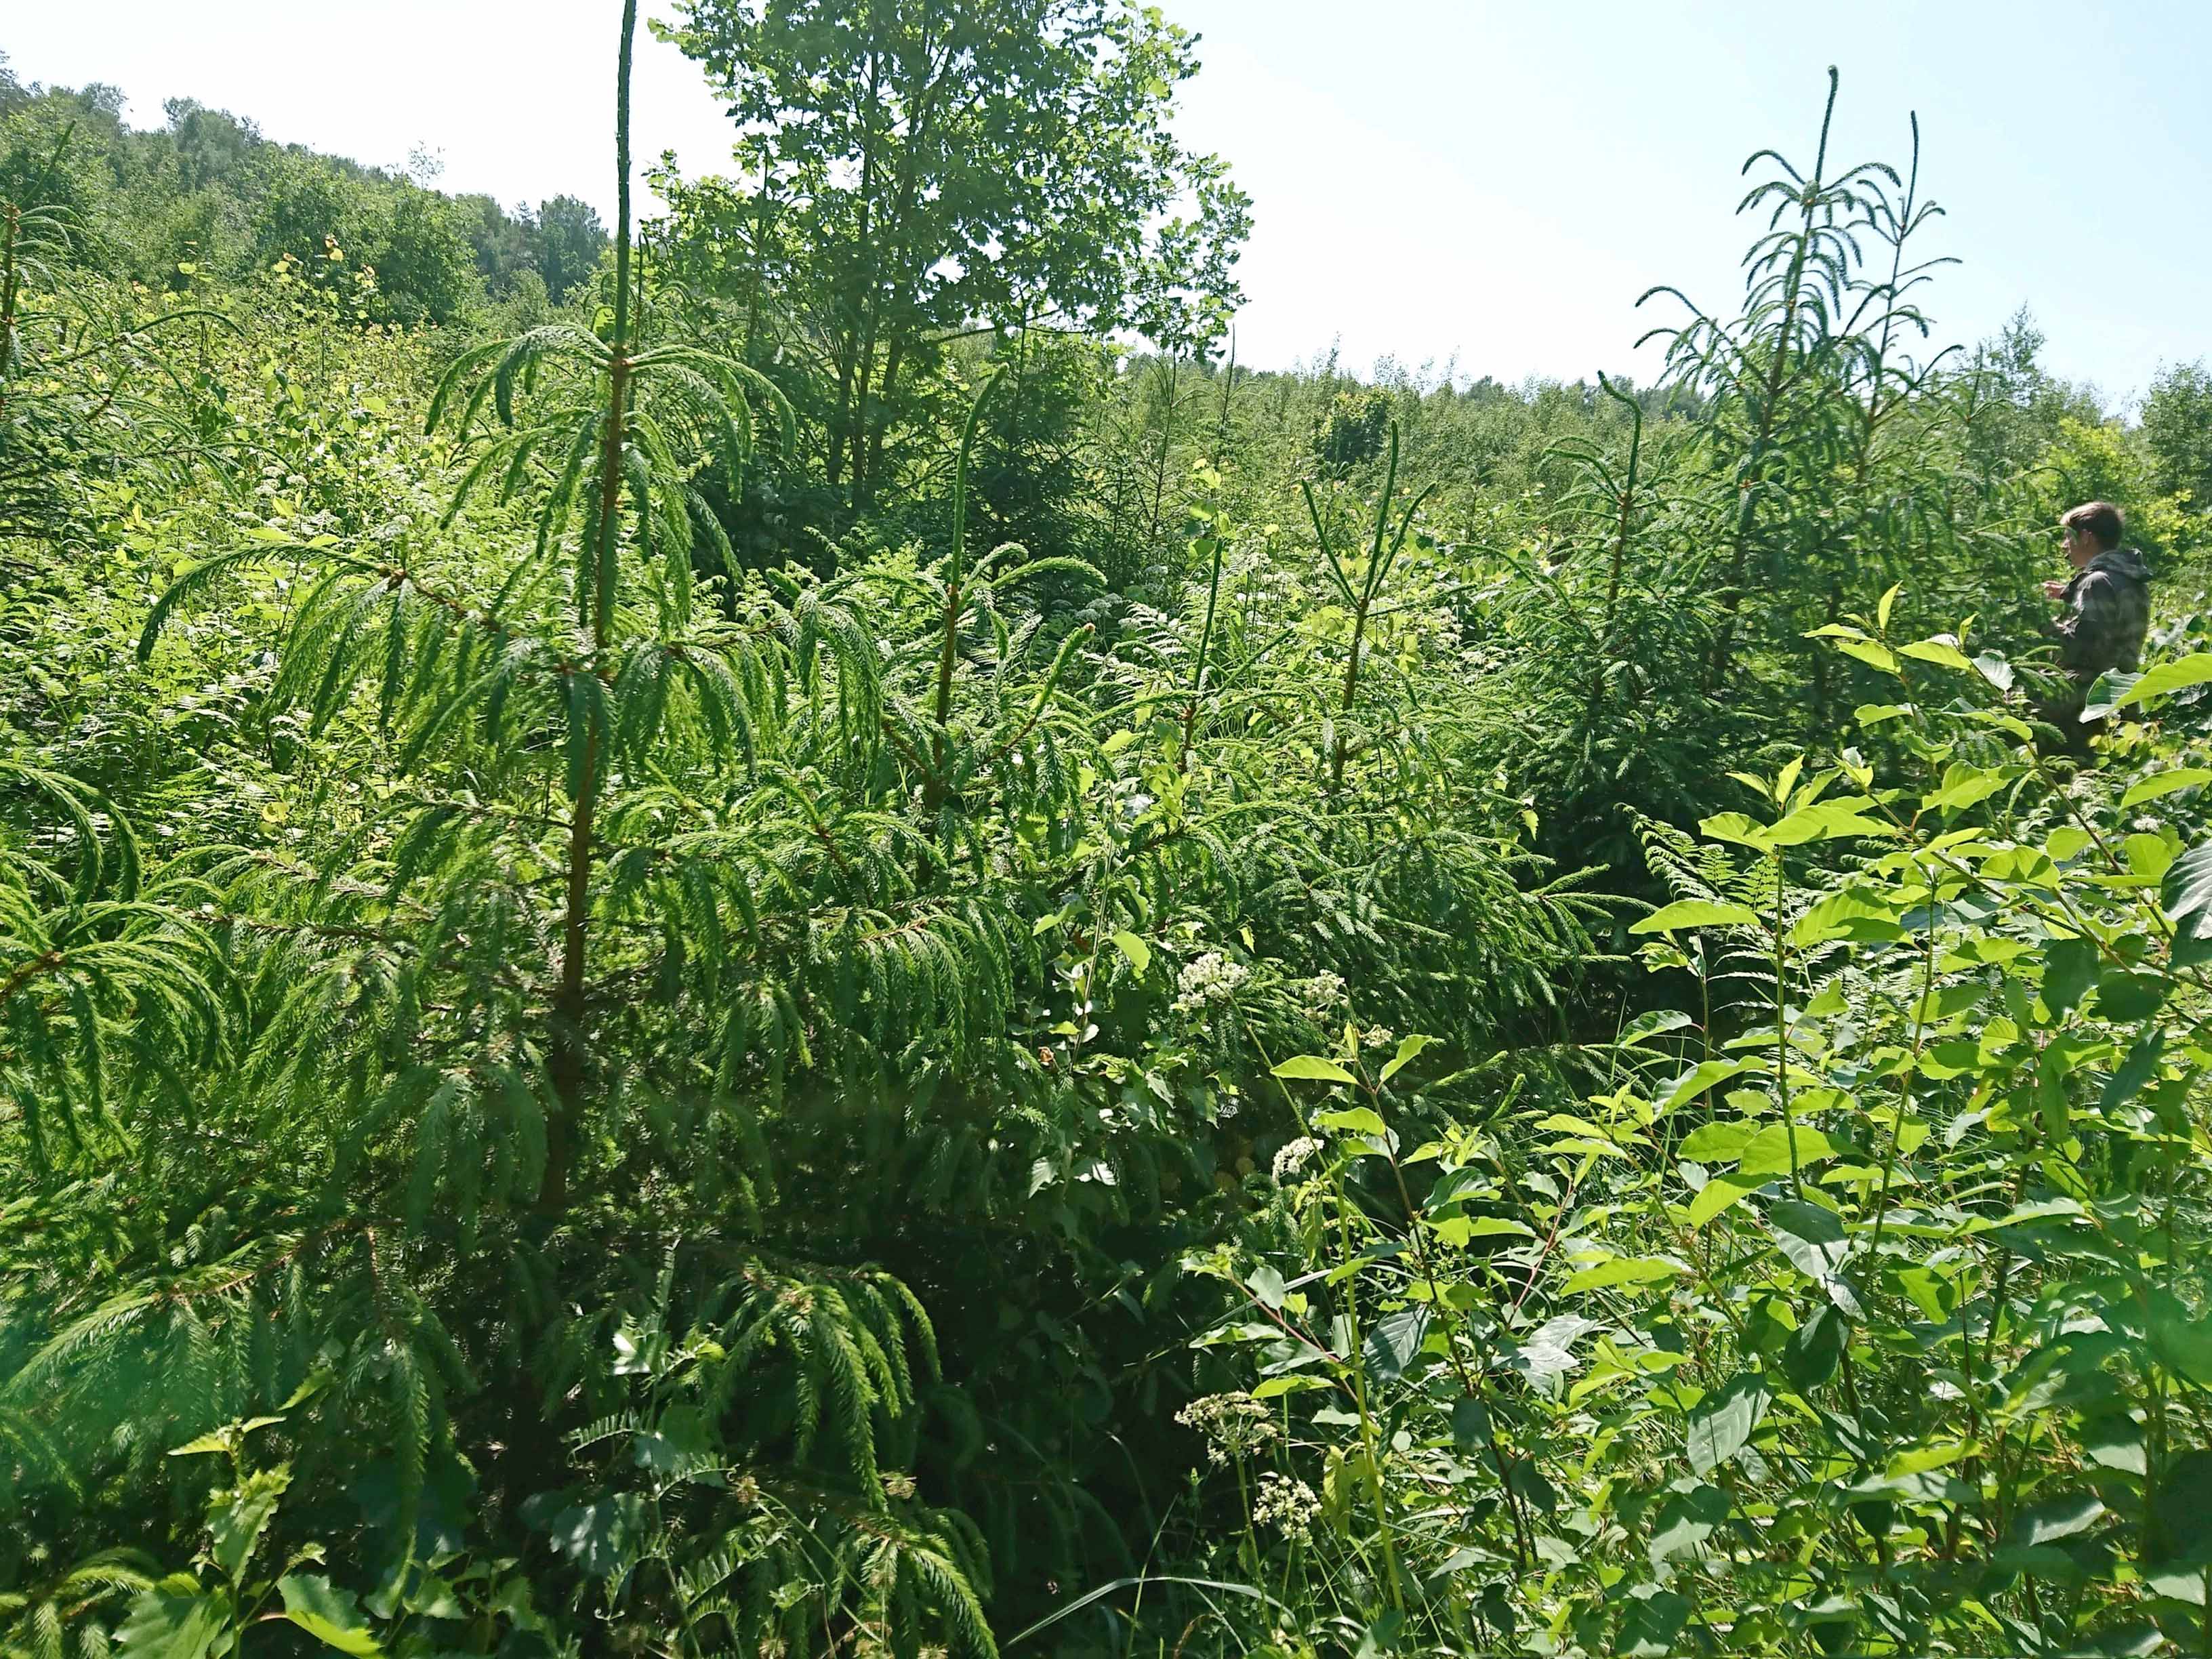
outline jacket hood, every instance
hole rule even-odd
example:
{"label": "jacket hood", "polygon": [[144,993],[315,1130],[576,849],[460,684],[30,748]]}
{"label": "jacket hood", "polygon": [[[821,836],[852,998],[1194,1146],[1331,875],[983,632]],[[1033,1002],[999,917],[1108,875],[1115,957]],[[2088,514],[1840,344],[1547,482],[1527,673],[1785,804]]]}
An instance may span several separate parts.
{"label": "jacket hood", "polygon": [[2148,582],[2152,579],[2152,571],[2141,553],[2133,547],[2122,547],[2098,553],[2084,568],[2083,573],[2100,571],[2131,581]]}

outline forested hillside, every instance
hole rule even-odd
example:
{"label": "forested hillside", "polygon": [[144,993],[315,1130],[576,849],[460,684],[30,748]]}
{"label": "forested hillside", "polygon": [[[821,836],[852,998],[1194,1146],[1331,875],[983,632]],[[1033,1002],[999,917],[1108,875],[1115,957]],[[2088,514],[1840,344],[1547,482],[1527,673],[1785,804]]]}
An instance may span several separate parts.
{"label": "forested hillside", "polygon": [[[526,216],[288,146],[186,100],[137,132],[113,94],[0,82],[0,1635],[8,1659],[617,1655],[2170,1654],[2212,1652],[2212,379],[2174,368],[2127,418],[2045,371],[2029,318],[1971,351],[1936,351],[1942,271],[1917,252],[1943,167],[1908,128],[1887,162],[1833,154],[1834,77],[1747,167],[1741,291],[1645,295],[1664,378],[1513,386],[1412,368],[1238,364],[1237,257],[1257,207],[1173,128],[1198,42],[1122,0],[682,0],[669,29],[733,117],[726,177],[652,176],[666,213],[646,219],[627,119],[635,0],[606,16],[617,224],[562,197]],[[2062,511],[2113,501],[2154,576],[2141,661],[2069,680],[2050,623]]]}

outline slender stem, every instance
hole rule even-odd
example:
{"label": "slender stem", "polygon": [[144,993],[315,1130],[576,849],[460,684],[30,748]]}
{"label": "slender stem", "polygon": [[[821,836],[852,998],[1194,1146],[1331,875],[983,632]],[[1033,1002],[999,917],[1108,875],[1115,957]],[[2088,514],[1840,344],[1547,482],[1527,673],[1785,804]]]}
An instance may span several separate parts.
{"label": "slender stem", "polygon": [[1632,512],[1639,464],[1643,418],[1641,405],[1616,388],[1601,372],[1599,377],[1601,389],[1631,411],[1632,436],[1624,483],[1620,494],[1619,515],[1601,629],[1601,649],[1592,683],[1585,724],[1594,726],[1602,708],[1607,672],[1615,649],[1614,626],[1633,521]]}
{"label": "slender stem", "polygon": [[1237,337],[1233,326],[1230,331],[1230,344],[1224,375],[1222,403],[1218,423],[1216,447],[1218,459],[1219,452],[1226,448],[1232,397],[1237,371]]}
{"label": "slender stem", "polygon": [[1159,443],[1157,454],[1150,525],[1147,533],[1147,541],[1157,539],[1164,508],[1164,483],[1173,441],[1180,359],[1170,356],[1164,373],[1165,392]]}
{"label": "slender stem", "polygon": [[1357,696],[1360,665],[1369,615],[1384,571],[1383,544],[1399,462],[1399,434],[1395,422],[1391,428],[1388,464],[1365,579],[1355,598],[1353,628],[1344,676],[1330,768],[1329,791],[1333,796],[1340,789],[1348,752],[1349,720]]}
{"label": "slender stem", "polygon": [[[1923,965],[1920,995],[1916,1000],[1910,1064],[1900,1074],[1898,1113],[1883,1165],[1876,1203],[1875,1224],[1869,1247],[1869,1294],[1881,1273],[1879,1253],[1887,1220],[1888,1200],[1903,1128],[1913,1105],[1912,1084],[1917,1074],[1924,1044],[1926,1016],[1932,989],[1941,910],[1936,900],[1933,878],[1923,876],[1929,891],[1929,921]],[[1916,861],[1915,873],[1921,873]]]}
{"label": "slender stem", "polygon": [[[585,1078],[590,904],[595,810],[602,779],[604,738],[595,697],[575,699],[572,718],[586,720],[568,836],[560,987],[556,995],[549,1071],[557,1100],[547,1126],[546,1164],[538,1198],[539,1209],[555,1214],[564,1209],[582,1112]],[[629,374],[630,256],[629,100],[636,0],[625,0],[617,71],[616,132],[618,202],[613,325],[609,356],[608,407],[601,438],[592,574],[586,614],[594,674],[606,672],[616,599],[622,482],[626,447],[626,410]]]}
{"label": "slender stem", "polygon": [[1881,329],[1871,367],[1869,394],[1856,465],[1856,483],[1863,489],[1869,471],[1873,440],[1882,416],[1883,380],[1897,317],[1896,301],[1903,270],[1902,259],[1904,243],[1911,233],[1916,201],[1919,150],[1919,133],[1916,112],[1911,114],[1911,160],[1901,217],[1896,223],[1897,234],[1893,244],[1893,268],[1886,290]]}
{"label": "slender stem", "polygon": [[[1422,1232],[1420,1212],[1413,1202],[1395,1151],[1387,1156],[1407,1218],[1407,1240],[1437,1319],[1449,1324],[1453,1313]],[[1513,1491],[1509,1467],[1492,1419],[1486,1409],[1486,1440],[1513,1527],[1517,1565],[1524,1573],[1530,1566],[1530,1552],[1525,1519],[1518,1495]],[[1455,1340],[1449,1343],[1447,1355],[1466,1398],[1480,1401],[1482,1391]],[[1480,1350],[1484,1346],[1475,1334],[1471,1316],[1464,1323],[1470,1342]],[[1379,1093],[1371,1088],[1367,1091],[1379,1109]]]}
{"label": "slender stem", "polygon": [[1775,906],[1771,936],[1775,980],[1776,1056],[1777,1091],[1788,1145],[1791,1187],[1794,1197],[1803,1200],[1798,1146],[1788,1078],[1786,951],[1782,924],[1786,885],[1783,858],[1778,848],[1773,854],[1775,867]]}
{"label": "slender stem", "polygon": [[[1376,1519],[1393,1607],[1402,1617],[1405,1607],[1395,1543],[1381,1475],[1378,1437],[1367,1396],[1364,1346],[1359,1330],[1357,1307],[1357,1273],[1346,1281],[1346,1323],[1349,1334],[1347,1347],[1371,1502]],[[1340,1175],[1334,1177],[1343,1251],[1347,1262],[1354,1255],[1350,1222],[1352,1208]]]}
{"label": "slender stem", "polygon": [[1206,611],[1192,690],[1185,708],[1177,763],[1179,772],[1188,772],[1195,722],[1205,691],[1224,548],[1218,522],[1215,523],[1211,538],[1213,547]]}
{"label": "slender stem", "polygon": [[13,380],[13,367],[16,355],[15,317],[19,287],[16,246],[20,231],[21,209],[14,203],[0,203],[0,421],[5,418],[8,393]]}
{"label": "slender stem", "polygon": [[945,591],[945,604],[933,714],[933,756],[934,775],[929,785],[933,802],[941,804],[948,787],[945,779],[949,757],[949,735],[958,623],[963,609],[964,546],[967,477],[980,410],[1001,371],[994,365],[972,398],[963,429],[954,478],[951,540]]}

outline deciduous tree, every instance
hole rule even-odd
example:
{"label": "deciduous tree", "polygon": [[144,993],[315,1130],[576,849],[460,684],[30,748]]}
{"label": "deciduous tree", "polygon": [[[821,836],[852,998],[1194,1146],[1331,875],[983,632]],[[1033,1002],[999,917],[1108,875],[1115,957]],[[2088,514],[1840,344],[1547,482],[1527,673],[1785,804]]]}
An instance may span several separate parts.
{"label": "deciduous tree", "polygon": [[714,250],[732,295],[749,284],[776,295],[776,346],[799,350],[819,372],[815,408],[828,477],[856,508],[868,504],[893,466],[896,432],[911,391],[948,338],[978,329],[1140,327],[1177,352],[1207,349],[1239,297],[1231,268],[1249,223],[1249,204],[1217,159],[1188,152],[1169,129],[1175,88],[1197,70],[1195,36],[1124,0],[686,0],[670,36],[707,68],[736,124],[737,179],[672,190],[683,237]]}

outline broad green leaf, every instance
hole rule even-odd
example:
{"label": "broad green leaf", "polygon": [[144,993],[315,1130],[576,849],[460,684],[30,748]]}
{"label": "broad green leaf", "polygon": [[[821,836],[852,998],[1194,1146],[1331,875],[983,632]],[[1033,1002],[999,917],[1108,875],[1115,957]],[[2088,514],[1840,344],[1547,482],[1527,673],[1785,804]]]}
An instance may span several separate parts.
{"label": "broad green leaf", "polygon": [[291,1476],[288,1465],[250,1474],[238,1488],[218,1492],[210,1502],[207,1519],[211,1539],[211,1553],[219,1570],[234,1583],[240,1577],[247,1558],[274,1516]]}
{"label": "broad green leaf", "polygon": [[1954,1283],[1929,1268],[1916,1265],[1892,1270],[1899,1285],[1930,1323],[1941,1324],[1948,1318],[1951,1308],[1955,1305],[1956,1295]]}
{"label": "broad green leaf", "polygon": [[2002,770],[1980,768],[1959,761],[1947,768],[1941,787],[1923,798],[1923,807],[1951,811],[1961,811],[1977,804],[2004,787],[2008,780]]}
{"label": "broad green leaf", "polygon": [[1610,1142],[1632,1137],[1632,1130],[1627,1137],[1620,1131],[1573,1115],[1555,1112],[1538,1120],[1534,1127],[1552,1133],[1580,1137],[1600,1142]]}
{"label": "broad green leaf", "polygon": [[2032,1547],[2074,1535],[2088,1528],[2106,1513],[2104,1504],[2093,1493],[2081,1492],[2045,1499],[2020,1512],[2011,1529],[2010,1541],[2015,1545]]}
{"label": "broad green leaf", "polygon": [[1783,1345],[1782,1369],[1795,1389],[1804,1395],[1826,1383],[1838,1368],[1847,1335],[1843,1317],[1834,1306],[1817,1307]]}
{"label": "broad green leaf", "polygon": [[1670,1496],[1652,1521],[1648,1554],[1655,1567],[1678,1555],[1688,1555],[1706,1540],[1727,1518],[1729,1506],[1726,1494],[1714,1486],[1700,1485]]}
{"label": "broad green leaf", "polygon": [[2161,663],[2147,671],[2116,700],[2119,707],[2144,702],[2212,681],[2212,653],[2199,653],[2183,658]]}
{"label": "broad green leaf", "polygon": [[1774,843],[1768,838],[1765,829],[1741,812],[1729,811],[1711,816],[1701,821],[1699,830],[1708,837],[1751,847],[1762,851],[1770,850]]}
{"label": "broad green leaf", "polygon": [[2205,841],[2184,854],[2166,870],[2159,896],[2166,918],[2175,928],[2172,957],[2176,966],[2193,966],[2212,957],[2212,840]]}
{"label": "broad green leaf", "polygon": [[234,1447],[234,1437],[227,1430],[204,1434],[170,1449],[167,1455],[171,1457],[181,1457],[217,1453],[228,1454]]}
{"label": "broad green leaf", "polygon": [[1321,1056],[1307,1054],[1292,1057],[1273,1066],[1272,1075],[1277,1078],[1297,1080],[1321,1080],[1350,1085],[1358,1082],[1354,1076],[1335,1062]]}
{"label": "broad green leaf", "polygon": [[1643,1046],[1656,1036],[1692,1025],[1694,1022],[1689,1014],[1675,1010],[1662,1010],[1640,1015],[1626,1028],[1616,1040],[1617,1047],[1635,1048]]}
{"label": "broad green leaf", "polygon": [[[1765,1126],[1752,1138],[1741,1155],[1739,1173],[1746,1176],[1769,1176],[1788,1174],[1791,1167],[1791,1139],[1789,1126],[1778,1121]],[[1798,1169],[1802,1170],[1835,1155],[1835,1150],[1823,1133],[1801,1122],[1796,1127],[1795,1139]]]}
{"label": "broad green leaf", "polygon": [[2052,940],[2045,948],[2045,966],[2041,988],[2043,1000],[2054,1014],[2063,1014],[2075,1006],[2096,981],[2099,961],[2097,948],[2089,939],[2075,938]]}
{"label": "broad green leaf", "polygon": [[2212,782],[2212,769],[2189,767],[2162,772],[2140,781],[2124,793],[2118,804],[2123,810],[2186,789]]}
{"label": "broad green leaf", "polygon": [[1587,1334],[1602,1328],[1595,1322],[1575,1314],[1554,1316],[1520,1341],[1506,1339],[1500,1362],[1504,1368],[1534,1382],[1568,1372],[1577,1363],[1571,1351],[1573,1343]]}
{"label": "broad green leaf", "polygon": [[2084,719],[2094,720],[2109,718],[2128,704],[2130,694],[2142,676],[2111,669],[2099,676],[2086,695],[2081,713]]}
{"label": "broad green leaf", "polygon": [[1316,1120],[1319,1128],[1328,1131],[1381,1137],[1389,1133],[1387,1126],[1380,1115],[1370,1108],[1355,1107],[1348,1109],[1320,1113]]}
{"label": "broad green leaf", "polygon": [[2162,1027],[2152,1026],[2134,1043],[2122,1066],[2113,1073],[2100,1094],[2100,1110],[2109,1111],[2131,1100],[2156,1076],[2165,1051],[2166,1034]]}
{"label": "broad green leaf", "polygon": [[2150,1018],[2161,1006],[2174,987],[2174,980],[2163,974],[2144,970],[2115,969],[2101,974],[2097,982],[2094,1011],[2098,1017],[2112,1022],[2133,1025]]}
{"label": "broad green leaf", "polygon": [[170,1449],[167,1456],[180,1457],[217,1452],[228,1453],[240,1446],[246,1436],[260,1429],[281,1423],[284,1419],[276,1416],[260,1416],[228,1425]]}
{"label": "broad green leaf", "polygon": [[1884,672],[1894,674],[1899,672],[1899,665],[1897,659],[1887,647],[1870,641],[1838,641],[1837,647],[1842,652]]}
{"label": "broad green leaf", "polygon": [[1729,1060],[1705,1060],[1671,1083],[1657,1102],[1657,1111],[1663,1115],[1705,1093],[1720,1083],[1744,1073],[1749,1067],[1742,1062]]}
{"label": "broad green leaf", "polygon": [[1741,1176],[1722,1175],[1711,1178],[1695,1196],[1688,1208],[1688,1221],[1692,1229],[1700,1228],[1765,1183],[1765,1177],[1746,1179]]}
{"label": "broad green leaf", "polygon": [[608,1579],[627,1571],[647,1538],[647,1518],[643,1495],[626,1492],[588,1504],[572,1505],[554,1516],[548,1528],[550,1545],[588,1578]]}
{"label": "broad green leaf", "polygon": [[1634,923],[1628,931],[1637,934],[1667,933],[1678,929],[1721,926],[1759,927],[1761,919],[1747,907],[1740,904],[1685,899],[1669,904]]}
{"label": "broad green leaf", "polygon": [[1847,888],[1827,895],[1808,908],[1790,930],[1790,943],[1803,947],[1844,938],[1868,943],[1902,938],[1904,932],[1893,908],[1859,888]]}
{"label": "broad green leaf", "polygon": [[1765,845],[1777,847],[1796,846],[1815,842],[1859,836],[1891,836],[1896,833],[1894,827],[1884,820],[1866,816],[1863,809],[1874,804],[1864,797],[1851,797],[1816,802],[1796,810],[1765,830]]}
{"label": "broad green leaf", "polygon": [[1453,1406],[1451,1419],[1454,1443],[1462,1453],[1472,1452],[1490,1443],[1492,1437],[1492,1425],[1489,1412],[1481,1401],[1463,1395]]}
{"label": "broad green leaf", "polygon": [[1766,1416],[1772,1401],[1771,1389],[1761,1374],[1747,1372],[1740,1375],[1723,1389],[1701,1401],[1690,1414],[1686,1443],[1689,1464],[1695,1474],[1706,1476],[1734,1458],[1747,1443]]}
{"label": "broad green leaf", "polygon": [[1734,1163],[1741,1158],[1758,1132],[1757,1125],[1739,1121],[1715,1121],[1698,1126],[1677,1146],[1678,1158],[1701,1164]]}
{"label": "broad green leaf", "polygon": [[[2083,1425],[2080,1437],[2084,1455],[2089,1462],[2141,1476],[2147,1473],[2148,1461],[2143,1429],[2119,1410],[2094,1418]],[[2204,1496],[2212,1500],[2212,1492]]]}
{"label": "broad green leaf", "polygon": [[2146,832],[2138,832],[2126,836],[2122,843],[2123,850],[2132,873],[2149,882],[2161,878],[2177,860],[2178,849],[2163,836]]}
{"label": "broad green leaf", "polygon": [[1428,1304],[1417,1304],[1377,1320],[1370,1329],[1362,1348],[1370,1375],[1384,1384],[1395,1382],[1412,1364],[1425,1341],[1432,1311]]}
{"label": "broad green leaf", "polygon": [[1636,1258],[1617,1257],[1574,1273],[1560,1289],[1563,1296],[1629,1285],[1644,1285],[1681,1275],[1686,1271],[1680,1262],[1660,1257]]}
{"label": "broad green leaf", "polygon": [[1786,803],[1791,797],[1803,769],[1806,757],[1801,753],[1785,764],[1776,778],[1772,798],[1778,804]]}
{"label": "broad green leaf", "polygon": [[2094,838],[2085,830],[2069,824],[2058,827],[2051,832],[2045,843],[2046,854],[2056,862],[2063,863],[2075,857],[2091,845]]}
{"label": "broad green leaf", "polygon": [[1498,1237],[1536,1237],[1534,1231],[1523,1223],[1506,1218],[1488,1216],[1462,1216],[1450,1218],[1431,1224],[1433,1231],[1443,1242],[1455,1248],[1464,1248],[1473,1238]]}
{"label": "broad green leaf", "polygon": [[329,1645],[359,1659],[370,1659],[381,1651],[353,1594],[334,1588],[326,1577],[318,1574],[291,1573],[280,1580],[277,1587],[284,1606],[284,1617]]}
{"label": "broad green leaf", "polygon": [[1401,1040],[1394,1057],[1385,1066],[1380,1074],[1379,1082],[1386,1084],[1437,1039],[1424,1034],[1408,1034]]}
{"label": "broad green leaf", "polygon": [[1974,664],[1959,649],[1955,641],[1942,636],[1898,647],[1899,655],[1960,672],[1974,672]]}
{"label": "broad green leaf", "polygon": [[2173,1457],[2160,1472],[2154,1512],[2170,1549],[2171,1558],[2194,1571],[2197,1578],[2197,1605],[2203,1606],[2203,1577],[2205,1568],[2212,1564],[2212,1449],[2198,1448]]}
{"label": "broad green leaf", "polygon": [[2160,1360],[2172,1371],[2201,1387],[2212,1388],[2212,1319],[2198,1318],[2171,1291],[2161,1290],[2152,1291],[2149,1325],[2150,1344]]}
{"label": "broad green leaf", "polygon": [[1622,1607],[1620,1641],[1615,1651],[1626,1659],[1668,1659],[1680,1650],[1677,1642],[1692,1611],[1692,1604],[1681,1593],[1651,1583],[1644,1583],[1628,1592]]}
{"label": "broad green leaf", "polygon": [[1141,979],[1148,971],[1152,954],[1148,945],[1136,935],[1127,931],[1116,931],[1111,936],[1112,941],[1129,963],[1135,975]]}
{"label": "broad green leaf", "polygon": [[1821,1206],[1795,1200],[1779,1200],[1768,1207],[1768,1221],[1779,1245],[1799,1269],[1816,1279],[1832,1274],[1848,1253],[1847,1236],[1839,1216]]}
{"label": "broad green leaf", "polygon": [[1931,1470],[1911,1474],[1870,1475],[1843,1487],[1844,1496],[1860,1499],[1887,1499],[1912,1504],[1958,1503],[1972,1501],[1976,1495],[1973,1488],[1939,1471]]}
{"label": "broad green leaf", "polygon": [[118,1659],[204,1659],[219,1637],[227,1637],[232,1608],[228,1595],[201,1593],[189,1576],[179,1574],[140,1593],[132,1601],[129,1614],[114,1637]]}
{"label": "broad green leaf", "polygon": [[1893,1455],[1886,1467],[1887,1473],[1893,1476],[1910,1474],[1947,1467],[1957,1462],[1968,1455],[1969,1447],[1959,1442],[1914,1448]]}

